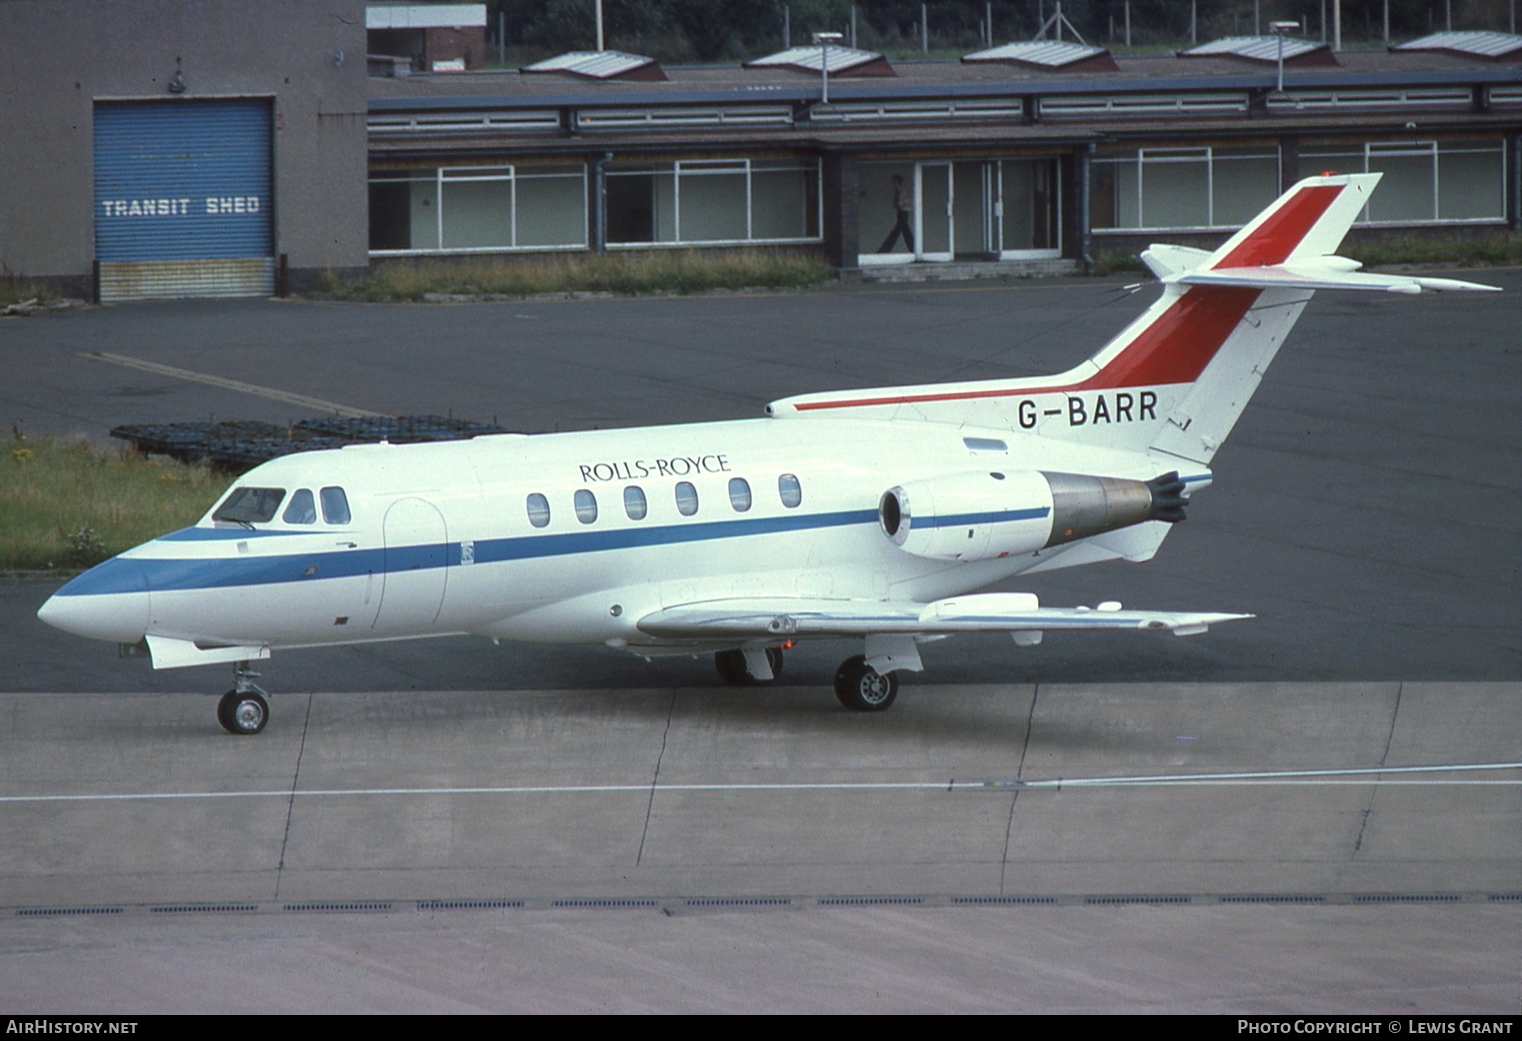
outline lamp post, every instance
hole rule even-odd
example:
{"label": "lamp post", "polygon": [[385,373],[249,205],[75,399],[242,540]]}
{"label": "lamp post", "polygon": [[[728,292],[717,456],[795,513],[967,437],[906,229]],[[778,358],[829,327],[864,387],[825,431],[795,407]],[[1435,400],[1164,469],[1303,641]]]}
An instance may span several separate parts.
{"label": "lamp post", "polygon": [[1277,84],[1276,93],[1282,94],[1284,90],[1284,39],[1286,34],[1300,30],[1300,23],[1292,21],[1274,21],[1269,24],[1270,32],[1277,37]]}
{"label": "lamp post", "polygon": [[831,43],[839,43],[843,38],[843,34],[839,32],[816,32],[811,34],[813,42],[821,46],[822,104],[828,105],[828,50]]}

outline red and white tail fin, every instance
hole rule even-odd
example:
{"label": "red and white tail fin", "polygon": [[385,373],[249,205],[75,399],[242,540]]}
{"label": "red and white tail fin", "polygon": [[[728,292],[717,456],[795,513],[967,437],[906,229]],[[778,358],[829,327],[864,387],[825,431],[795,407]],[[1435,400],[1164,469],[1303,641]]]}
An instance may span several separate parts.
{"label": "red and white tail fin", "polygon": [[1332,255],[1380,179],[1378,173],[1313,177],[1299,182],[1215,252],[1155,245],[1142,256],[1164,285],[1161,298],[1088,361],[1065,373],[1050,377],[912,386],[798,396],[771,403],[767,411],[774,416],[848,416],[944,422],[1007,429],[1118,450],[1157,452],[1206,465],[1231,429],[1315,289],[1332,288],[1412,293],[1427,290],[1492,288],[1451,280],[1362,274],[1357,263]]}

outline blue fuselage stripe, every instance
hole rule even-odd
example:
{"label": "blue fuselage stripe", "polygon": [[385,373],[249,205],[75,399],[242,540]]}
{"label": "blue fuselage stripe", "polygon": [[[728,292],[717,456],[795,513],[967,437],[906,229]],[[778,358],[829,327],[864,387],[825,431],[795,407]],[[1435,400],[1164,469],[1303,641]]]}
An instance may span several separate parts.
{"label": "blue fuselage stripe", "polygon": [[[68,582],[56,595],[77,596],[138,592],[149,591],[190,590],[298,582],[460,565],[461,543],[450,543],[274,555],[196,558],[115,557]],[[475,564],[511,561],[837,527],[877,522],[877,512],[870,509],[682,524],[622,528],[480,540],[473,542]],[[188,541],[183,532],[175,532],[172,541]]]}

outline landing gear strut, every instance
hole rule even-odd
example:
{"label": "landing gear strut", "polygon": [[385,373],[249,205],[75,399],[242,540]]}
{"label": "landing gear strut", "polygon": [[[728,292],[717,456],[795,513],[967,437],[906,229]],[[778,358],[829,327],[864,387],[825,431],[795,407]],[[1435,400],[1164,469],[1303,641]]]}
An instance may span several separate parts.
{"label": "landing gear strut", "polygon": [[864,656],[858,655],[847,659],[839,666],[834,678],[834,690],[839,701],[850,710],[864,712],[880,712],[890,707],[896,697],[898,686],[897,676],[894,672],[880,673],[866,663]]}
{"label": "landing gear strut", "polygon": [[269,709],[265,694],[253,681],[259,674],[251,669],[247,660],[233,664],[235,687],[222,696],[217,706],[217,718],[220,725],[231,734],[242,736],[251,736],[259,733],[264,729],[269,717]]}
{"label": "landing gear strut", "polygon": [[747,686],[773,682],[780,675],[784,662],[782,648],[766,647],[765,656],[771,672],[771,677],[765,680],[759,679],[751,672],[746,662],[745,652],[739,649],[734,649],[717,652],[714,659],[716,669],[726,684],[733,686]]}

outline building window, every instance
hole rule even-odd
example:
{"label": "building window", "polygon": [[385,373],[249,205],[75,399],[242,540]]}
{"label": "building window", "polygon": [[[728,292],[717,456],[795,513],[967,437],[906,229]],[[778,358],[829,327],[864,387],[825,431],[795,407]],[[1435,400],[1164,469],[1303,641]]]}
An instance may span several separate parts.
{"label": "building window", "polygon": [[1346,172],[1380,171],[1385,175],[1359,219],[1359,223],[1386,224],[1504,220],[1505,153],[1501,141],[1430,141],[1368,142],[1348,148],[1308,149],[1302,153],[1302,166]]}
{"label": "building window", "polygon": [[623,493],[623,500],[627,516],[632,520],[643,520],[647,514],[647,502],[645,494],[639,486],[627,486]]}
{"label": "building window", "polygon": [[1237,227],[1250,220],[1279,195],[1279,156],[1277,148],[1199,148],[1138,149],[1133,153],[1095,158],[1091,172],[1091,218],[1094,229],[1136,230],[1149,229]]}
{"label": "building window", "polygon": [[813,160],[714,159],[609,167],[607,174],[607,233],[609,245],[768,243],[820,241],[819,161]]}
{"label": "building window", "polygon": [[373,171],[370,180],[370,250],[380,254],[412,254],[436,252],[476,252],[587,247],[585,167],[577,164],[443,167],[396,171]]}
{"label": "building window", "polygon": [[684,481],[677,484],[675,488],[675,498],[678,510],[683,516],[692,516],[697,512],[699,504],[696,490],[693,484]]}

